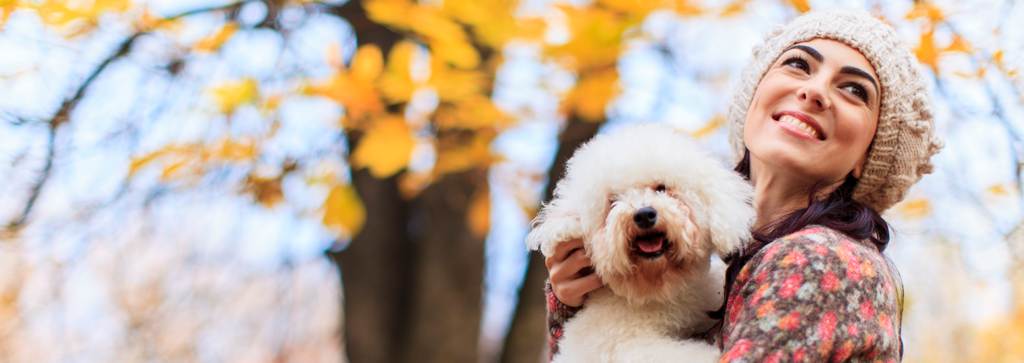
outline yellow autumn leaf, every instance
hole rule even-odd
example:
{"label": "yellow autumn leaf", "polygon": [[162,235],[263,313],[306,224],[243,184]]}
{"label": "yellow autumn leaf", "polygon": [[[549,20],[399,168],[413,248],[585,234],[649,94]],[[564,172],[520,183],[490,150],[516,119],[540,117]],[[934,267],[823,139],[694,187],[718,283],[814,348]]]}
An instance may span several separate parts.
{"label": "yellow autumn leaf", "polygon": [[746,1],[734,1],[728,5],[721,10],[719,16],[723,17],[727,17],[734,16],[741,14],[746,10]]}
{"label": "yellow autumn leaf", "polygon": [[1015,188],[1010,184],[996,184],[986,188],[985,191],[988,195],[992,197],[999,198],[1009,197]]}
{"label": "yellow autumn leaf", "polygon": [[228,138],[224,138],[213,145],[205,155],[203,159],[223,161],[237,161],[251,159],[257,155],[256,144],[250,140],[233,140]]}
{"label": "yellow autumn leaf", "polygon": [[453,68],[447,63],[439,59],[433,59],[430,78],[427,82],[429,85],[433,86],[438,96],[441,101],[456,103],[465,98],[475,94],[481,94],[484,90],[488,81],[484,73],[476,70],[464,70]]}
{"label": "yellow autumn leaf", "polygon": [[0,29],[2,29],[5,24],[10,17],[13,12],[18,8],[18,0],[0,0],[0,11],[4,12],[0,18]]}
{"label": "yellow autumn leaf", "polygon": [[789,0],[789,1],[798,12],[803,13],[810,11],[810,6],[807,0]]}
{"label": "yellow autumn leaf", "polygon": [[544,20],[539,18],[528,18],[514,16],[519,5],[518,1],[496,0],[445,0],[443,4],[443,13],[454,20],[472,27],[475,41],[495,49],[501,49],[509,40],[514,39],[541,40],[544,33]]}
{"label": "yellow autumn leaf", "polygon": [[596,2],[610,9],[613,9],[617,11],[628,13],[635,16],[643,17],[653,10],[659,5],[657,2],[649,0],[597,0]]}
{"label": "yellow autumn leaf", "polygon": [[961,35],[956,35],[951,43],[945,50],[945,51],[949,52],[953,52],[957,51],[966,53],[970,53],[971,44],[964,40]]}
{"label": "yellow autumn leaf", "polygon": [[704,14],[705,10],[700,5],[691,0],[679,0],[675,2],[674,10],[677,14],[683,16],[695,16]]}
{"label": "yellow autumn leaf", "polygon": [[467,226],[469,231],[476,237],[480,239],[486,238],[490,227],[490,200],[487,188],[481,188],[477,190],[471,198],[470,203],[467,209]]}
{"label": "yellow autumn leaf", "polygon": [[324,213],[322,221],[325,226],[332,227],[339,227],[345,230],[350,236],[354,236],[359,233],[364,225],[366,218],[366,211],[363,203],[354,187],[350,185],[344,186],[339,185],[332,188],[321,209]]}
{"label": "yellow autumn leaf", "polygon": [[383,119],[374,121],[360,140],[351,156],[351,163],[356,168],[369,168],[370,174],[379,179],[383,179],[392,176],[408,166],[415,142],[404,119],[400,117],[391,116]]}
{"label": "yellow autumn leaf", "polygon": [[932,210],[930,202],[927,199],[919,198],[917,199],[907,200],[897,205],[896,212],[908,219],[916,219],[925,217],[931,214]]}
{"label": "yellow autumn leaf", "polygon": [[147,6],[143,11],[143,13],[135,23],[137,31],[150,31],[158,29],[164,29],[172,31],[179,29],[182,27],[181,21],[176,19],[171,20],[154,15],[150,9]]}
{"label": "yellow autumn leaf", "polygon": [[413,6],[412,2],[408,0],[364,0],[362,3],[363,8],[366,12],[369,19],[376,23],[395,27],[401,29],[408,29],[409,11]]}
{"label": "yellow autumn leaf", "polygon": [[257,99],[259,94],[258,85],[254,79],[247,78],[242,80],[227,82],[211,87],[210,91],[218,108],[224,113],[230,113],[242,105],[252,103]]}
{"label": "yellow autumn leaf", "polygon": [[245,185],[243,191],[252,195],[256,202],[267,207],[273,207],[278,204],[284,199],[282,187],[282,183],[283,175],[273,178],[255,177],[249,174]]}
{"label": "yellow autumn leaf", "polygon": [[937,62],[938,54],[935,48],[934,41],[933,31],[930,27],[927,31],[922,33],[920,42],[917,48],[914,50],[919,61],[923,64],[930,66],[933,70],[937,71]]}
{"label": "yellow autumn leaf", "polygon": [[618,74],[614,66],[604,70],[581,75],[575,87],[563,99],[561,107],[565,112],[577,115],[587,121],[598,122],[604,119],[606,106],[618,93],[617,83],[618,79]]}
{"label": "yellow autumn leaf", "polygon": [[486,132],[486,130],[478,130],[473,137],[467,140],[461,138],[455,139],[440,139],[437,146],[437,157],[433,171],[435,178],[445,174],[462,172],[475,168],[488,168],[495,160],[490,151],[490,144],[493,139],[493,132]]}
{"label": "yellow autumn leaf", "polygon": [[433,55],[461,69],[470,69],[475,68],[480,64],[481,60],[480,55],[474,47],[467,41],[459,39],[443,38],[439,38],[428,43]]}
{"label": "yellow autumn leaf", "polygon": [[479,94],[474,94],[453,105],[441,105],[435,112],[435,122],[439,130],[452,129],[460,129],[499,128],[510,123],[515,119],[496,107],[489,97]]}
{"label": "yellow autumn leaf", "polygon": [[567,69],[579,71],[608,67],[616,64],[623,48],[623,35],[626,30],[638,24],[638,20],[627,18],[616,12],[606,9],[593,7],[579,8],[568,6],[557,6],[569,18],[570,41],[564,44],[546,49],[546,53]]}
{"label": "yellow autumn leaf", "polygon": [[372,83],[365,82],[353,77],[342,68],[326,84],[308,86],[303,93],[321,95],[337,102],[345,107],[345,111],[348,118],[359,120],[370,114],[384,111],[384,106]]}
{"label": "yellow autumn leaf", "polygon": [[235,32],[239,29],[239,25],[236,22],[230,21],[223,26],[203,39],[197,42],[193,47],[196,51],[203,52],[212,52],[218,50],[229,39],[233,36]]}
{"label": "yellow autumn leaf", "polygon": [[393,104],[409,101],[418,86],[412,79],[410,65],[411,67],[412,58],[418,46],[414,43],[407,40],[402,40],[395,44],[389,53],[386,69],[376,83],[377,88],[386,99]]}
{"label": "yellow autumn leaf", "polygon": [[699,138],[707,136],[711,134],[711,133],[725,125],[725,118],[721,115],[717,115],[711,120],[701,128],[696,130],[689,133],[689,135],[695,138]]}
{"label": "yellow autumn leaf", "polygon": [[407,19],[403,20],[409,25],[412,30],[434,41],[468,41],[469,38],[462,26],[445,15],[438,9],[432,6],[417,5],[410,8]]}
{"label": "yellow autumn leaf", "polygon": [[352,77],[360,81],[368,83],[373,82],[381,73],[383,66],[383,59],[382,52],[379,47],[373,44],[367,44],[359,48],[353,58],[351,68],[351,73]]}

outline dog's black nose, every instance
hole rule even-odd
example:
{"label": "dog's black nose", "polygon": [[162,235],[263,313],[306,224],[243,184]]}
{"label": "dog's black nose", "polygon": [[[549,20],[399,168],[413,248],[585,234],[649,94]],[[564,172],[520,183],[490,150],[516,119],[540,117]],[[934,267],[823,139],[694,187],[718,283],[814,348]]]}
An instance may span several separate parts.
{"label": "dog's black nose", "polygon": [[634,214],[633,219],[636,225],[640,228],[645,229],[650,228],[654,226],[657,220],[657,213],[654,208],[649,207],[645,207],[640,209]]}

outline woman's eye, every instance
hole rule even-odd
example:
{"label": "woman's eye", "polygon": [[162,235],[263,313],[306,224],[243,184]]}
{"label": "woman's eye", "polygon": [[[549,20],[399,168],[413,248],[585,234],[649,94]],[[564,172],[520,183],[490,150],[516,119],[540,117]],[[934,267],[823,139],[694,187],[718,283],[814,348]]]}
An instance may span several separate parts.
{"label": "woman's eye", "polygon": [[855,96],[859,98],[865,102],[867,102],[867,93],[864,88],[860,86],[855,84],[850,84],[852,85],[847,85],[843,87],[846,90]]}
{"label": "woman's eye", "polygon": [[809,73],[810,68],[806,61],[798,57],[790,58],[783,62],[783,65],[793,67],[804,71]]}

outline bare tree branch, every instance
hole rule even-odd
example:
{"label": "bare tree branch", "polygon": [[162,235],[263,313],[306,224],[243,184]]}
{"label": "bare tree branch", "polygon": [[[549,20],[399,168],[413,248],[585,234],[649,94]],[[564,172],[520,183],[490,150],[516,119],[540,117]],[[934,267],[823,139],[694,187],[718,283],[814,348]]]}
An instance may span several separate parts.
{"label": "bare tree branch", "polygon": [[[52,118],[46,122],[49,128],[48,147],[45,166],[36,182],[32,185],[30,194],[22,213],[6,227],[10,230],[17,230],[24,226],[39,196],[51,173],[55,151],[56,134],[59,127],[70,120],[70,115],[84,95],[86,90],[103,71],[114,61],[128,54],[133,44],[138,38],[151,32],[149,29],[137,31],[122,42],[115,52],[101,62],[93,72],[85,79],[72,96],[66,99]],[[185,12],[166,18],[168,21],[202,13],[218,11],[230,11],[236,9],[244,4],[254,0],[246,0],[223,6],[197,9]]]}

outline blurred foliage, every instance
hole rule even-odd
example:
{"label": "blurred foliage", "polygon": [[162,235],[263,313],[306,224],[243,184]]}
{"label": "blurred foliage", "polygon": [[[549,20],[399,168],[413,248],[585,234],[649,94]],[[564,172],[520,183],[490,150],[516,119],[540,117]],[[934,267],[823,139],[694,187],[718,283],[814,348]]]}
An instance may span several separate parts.
{"label": "blurred foliage", "polygon": [[[399,35],[400,41],[386,47],[371,42],[354,47],[350,34],[310,40],[297,35],[305,22],[346,19],[338,13],[344,1],[253,0],[223,3],[171,15],[155,12],[150,4],[126,0],[0,0],[0,27],[42,25],[29,36],[78,50],[105,44],[113,51],[71,76],[69,92],[55,92],[63,101],[45,116],[4,113],[15,127],[42,126],[49,139],[41,167],[23,167],[12,157],[11,167],[33,175],[16,188],[21,204],[3,213],[11,222],[1,232],[0,355],[11,361],[62,361],[37,350],[63,339],[39,340],[33,331],[41,320],[25,310],[26,304],[56,304],[58,292],[29,294],[37,279],[62,279],[76,270],[30,251],[31,223],[49,226],[62,224],[55,211],[33,211],[61,150],[57,134],[67,123],[75,124],[79,102],[103,103],[108,100],[84,93],[118,87],[98,84],[111,65],[128,58],[176,90],[140,100],[154,105],[148,114],[127,117],[119,132],[135,135],[124,161],[121,190],[138,191],[141,201],[117,208],[115,215],[147,214],[151,201],[167,194],[211,189],[245,197],[259,208],[317,222],[343,245],[366,227],[370,200],[353,186],[352,173],[365,169],[376,179],[397,178],[400,195],[408,201],[447,176],[495,167],[508,159],[493,150],[494,141],[506,132],[538,118],[563,125],[566,118],[601,123],[618,116],[612,111],[624,91],[624,55],[644,44],[655,44],[674,62],[665,40],[643,29],[658,16],[677,22],[729,22],[775,3],[789,18],[813,8],[807,0],[618,0],[527,2],[507,0],[361,0],[367,18]],[[226,270],[216,259],[201,259],[154,244],[153,239],[178,239],[146,232],[153,219],[131,221],[132,234],[117,229],[112,240],[92,242],[79,257],[94,262],[102,280],[110,282],[109,297],[127,341],[109,346],[113,361],[181,360],[330,361],[341,356],[336,329],[339,288],[320,259],[270,272]],[[1021,120],[1009,110],[1022,104],[1021,50],[964,32],[964,4],[915,1],[895,5],[872,2],[866,8],[903,31],[921,63],[929,67],[945,120],[939,127],[944,133],[979,118],[979,112],[958,99],[955,87],[966,80],[986,92],[993,121],[1011,134],[1010,153],[1015,162],[1011,180],[999,180],[974,188],[948,175],[945,183],[994,222],[1000,220],[999,201],[1020,199]],[[908,361],[941,362],[953,361],[1007,362],[1024,360],[1024,312],[1020,274],[1012,274],[1016,305],[998,322],[946,321],[953,333],[920,332],[942,324],[920,323],[965,308],[957,303],[927,305],[927,301],[954,300],[956,296],[909,292],[907,325],[921,324],[909,331]],[[570,76],[570,84],[545,89],[558,103],[557,117],[542,118],[529,108],[508,108],[494,98],[508,48],[537,49],[536,63]],[[923,190],[895,207],[890,216],[908,228],[937,222],[950,204]],[[228,62],[242,44],[267,31],[274,33],[265,43],[281,42],[272,72],[245,71],[245,61]],[[492,187],[485,177],[466,203],[466,229],[481,240],[491,231]],[[336,108],[335,120],[309,134],[290,132],[289,108],[300,108],[325,101]],[[229,338],[222,353],[204,353],[203,329],[242,329],[260,321],[273,311],[277,325]],[[535,214],[539,198],[531,187],[544,173],[530,170],[505,174],[525,215]],[[680,127],[701,139],[724,135],[721,109],[694,127]],[[926,251],[936,262],[957,265],[942,274],[969,274],[945,241]],[[86,227],[106,202],[72,213],[79,229]],[[927,238],[946,241],[962,237],[941,227],[921,227]],[[1020,217],[1013,221],[991,228],[1010,244]],[[966,292],[975,284],[960,277],[948,278],[950,291]],[[1000,23],[990,35],[999,40],[1010,19],[992,20]],[[254,21],[241,15],[252,9],[262,9],[263,17]],[[5,73],[4,80],[32,76],[33,71]],[[201,250],[202,239],[194,236],[188,251]],[[711,89],[715,79],[694,77]],[[241,273],[228,283],[215,277]],[[958,354],[942,355],[943,349],[960,349]],[[396,228],[405,228],[409,221],[395,221]],[[1007,103],[1004,88],[1016,98]],[[305,148],[282,147],[297,142]],[[170,128],[176,136],[160,136]]]}

